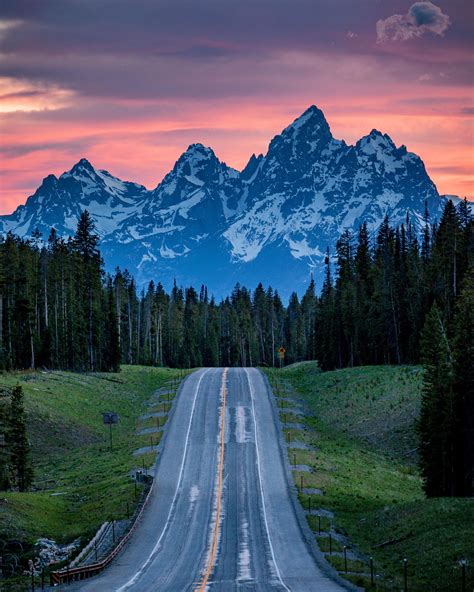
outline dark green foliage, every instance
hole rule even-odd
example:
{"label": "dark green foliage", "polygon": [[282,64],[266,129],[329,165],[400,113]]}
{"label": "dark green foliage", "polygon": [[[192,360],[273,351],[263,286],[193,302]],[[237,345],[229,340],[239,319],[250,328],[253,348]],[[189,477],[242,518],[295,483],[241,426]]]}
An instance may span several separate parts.
{"label": "dark green foliage", "polygon": [[423,393],[420,417],[418,428],[420,440],[419,452],[421,473],[424,479],[424,488],[427,496],[439,496],[452,494],[454,464],[455,460],[455,432],[459,429],[455,407],[453,388],[453,363],[451,347],[448,340],[445,327],[438,307],[434,305],[427,317],[421,339],[421,344],[423,355],[422,361],[425,368]]}
{"label": "dark green foliage", "polygon": [[472,218],[467,202],[463,202],[456,208],[448,201],[438,228],[432,228],[426,215],[421,248],[409,218],[399,229],[392,228],[386,217],[372,242],[366,224],[362,225],[356,238],[346,231],[337,243],[335,262],[326,251],[324,284],[318,297],[312,278],[303,297],[293,293],[286,308],[274,289],[258,285],[254,292],[237,284],[230,296],[216,304],[203,285],[198,293],[194,288],[184,289],[175,284],[168,294],[160,283],[151,282],[141,293],[129,272],[117,269],[112,280],[105,278],[93,224],[87,212],[82,213],[74,238],[68,241],[58,238],[53,229],[46,245],[41,244],[38,237],[25,242],[9,234],[0,244],[0,368],[44,367],[90,371],[118,369],[118,360],[126,363],[176,367],[215,366],[279,366],[278,349],[282,345],[286,350],[285,364],[316,358],[323,370],[359,365],[419,363],[420,359],[420,336],[427,313],[436,301],[449,339],[453,337],[456,302],[473,257]]}
{"label": "dark green foliage", "polygon": [[434,305],[427,317],[422,334],[421,345],[425,369],[422,405],[418,428],[420,439],[420,467],[424,480],[424,488],[427,496],[471,496],[474,492],[474,372],[473,365],[474,349],[474,269],[470,269],[465,279],[463,288],[459,298],[453,323],[454,329],[451,339],[438,306]]}
{"label": "dark green foliage", "polygon": [[353,237],[346,231],[337,243],[336,254],[337,274],[333,280],[330,270],[329,253],[326,259],[326,277],[316,309],[315,342],[314,355],[324,370],[364,364],[407,364],[420,362],[420,337],[425,318],[433,303],[437,303],[448,337],[452,337],[456,303],[468,270],[473,264],[473,218],[467,202],[461,202],[457,208],[449,200],[438,228],[431,228],[426,215],[421,252],[416,234],[409,219],[398,229],[391,228],[387,217],[382,223],[371,248],[366,225],[360,227],[354,254]]}
{"label": "dark green foliage", "polygon": [[6,433],[6,447],[9,453],[9,466],[13,484],[17,487],[20,492],[27,491],[33,481],[33,474],[30,457],[30,447],[27,436],[26,422],[23,399],[23,392],[21,386],[17,385],[11,390],[11,401]]}
{"label": "dark green foliage", "polygon": [[453,388],[456,399],[457,413],[460,418],[460,429],[457,435],[457,447],[459,451],[455,464],[456,480],[455,487],[458,495],[474,495],[474,489],[474,270],[472,267],[468,273],[459,299],[456,316],[454,343],[454,367]]}
{"label": "dark green foliage", "polygon": [[426,262],[427,271],[435,303],[426,319],[421,339],[422,360],[425,366],[424,391],[419,427],[420,443],[420,466],[424,479],[425,491],[428,496],[471,496],[474,491],[474,280],[472,230],[472,218],[466,202],[462,202],[457,211],[448,203],[435,237],[430,255]]}
{"label": "dark green foliage", "polygon": [[10,389],[7,389],[0,387],[0,491],[9,489],[10,483],[10,450],[7,444],[7,432],[10,421]]}
{"label": "dark green foliage", "polygon": [[0,369],[17,369],[41,367],[85,371],[101,371],[116,370],[120,362],[120,350],[116,304],[112,284],[104,282],[104,275],[94,225],[88,213],[84,212],[80,217],[75,237],[67,241],[58,238],[53,228],[46,244],[41,243],[37,235],[27,241],[9,234],[0,241]]}

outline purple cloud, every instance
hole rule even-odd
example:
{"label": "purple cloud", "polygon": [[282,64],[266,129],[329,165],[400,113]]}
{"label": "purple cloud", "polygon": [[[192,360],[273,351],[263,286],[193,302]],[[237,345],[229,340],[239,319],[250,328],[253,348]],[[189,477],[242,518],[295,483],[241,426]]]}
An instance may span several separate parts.
{"label": "purple cloud", "polygon": [[422,2],[415,2],[410,8],[407,14],[403,15],[396,14],[384,19],[378,20],[376,25],[377,39],[378,43],[389,41],[403,41],[419,37],[429,32],[442,36],[451,24],[449,16],[443,13],[440,7],[428,1]]}

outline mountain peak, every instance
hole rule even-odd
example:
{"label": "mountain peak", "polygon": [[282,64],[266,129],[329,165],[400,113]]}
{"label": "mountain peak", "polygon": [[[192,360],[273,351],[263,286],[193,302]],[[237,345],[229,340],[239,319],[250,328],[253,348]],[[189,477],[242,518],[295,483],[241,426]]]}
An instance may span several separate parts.
{"label": "mountain peak", "polygon": [[327,121],[322,111],[313,105],[307,109],[278,135],[273,138],[268,150],[267,157],[275,157],[280,161],[291,161],[295,158],[307,160],[308,154],[314,153],[315,156],[319,155],[329,144],[333,138]]}
{"label": "mountain peak", "polygon": [[396,146],[391,138],[388,134],[384,134],[377,129],[373,129],[368,135],[364,136],[357,142],[356,146],[366,153],[369,154],[380,151],[387,152],[392,152],[396,150]]}
{"label": "mountain peak", "polygon": [[185,152],[182,154],[181,158],[184,157],[196,157],[200,159],[207,159],[212,158],[216,159],[217,158],[213,150],[209,147],[204,146],[202,143],[194,143],[189,145]]}
{"label": "mountain peak", "polygon": [[312,105],[307,109],[286,128],[283,130],[282,135],[291,134],[294,136],[302,130],[311,130],[311,132],[320,131],[324,133],[330,132],[329,130],[329,126],[323,112],[314,105]]}
{"label": "mountain peak", "polygon": [[81,158],[70,170],[69,173],[72,174],[75,172],[82,172],[86,171],[91,172],[95,172],[95,170],[92,164],[85,158]]}
{"label": "mountain peak", "polygon": [[259,165],[263,159],[263,154],[259,154],[258,157],[253,153],[247,164],[241,172],[240,175],[243,180],[246,181],[250,180],[254,175]]}

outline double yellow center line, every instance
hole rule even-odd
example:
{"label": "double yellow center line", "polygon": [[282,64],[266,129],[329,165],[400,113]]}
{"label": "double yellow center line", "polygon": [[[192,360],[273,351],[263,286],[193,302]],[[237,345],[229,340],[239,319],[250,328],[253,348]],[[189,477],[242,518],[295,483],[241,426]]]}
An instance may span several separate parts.
{"label": "double yellow center line", "polygon": [[220,450],[218,472],[217,508],[215,525],[211,550],[206,571],[202,580],[196,588],[196,592],[203,592],[208,582],[215,559],[217,548],[220,521],[222,494],[224,454],[225,430],[225,416],[227,393],[227,387],[226,383],[227,379],[228,368],[224,368],[221,386],[221,391],[222,403],[220,413],[220,422],[221,426],[220,433]]}

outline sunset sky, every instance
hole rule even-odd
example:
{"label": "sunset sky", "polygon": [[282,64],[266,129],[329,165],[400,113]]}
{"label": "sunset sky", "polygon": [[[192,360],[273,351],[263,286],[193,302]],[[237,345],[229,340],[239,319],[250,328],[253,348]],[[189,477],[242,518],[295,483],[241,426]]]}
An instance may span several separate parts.
{"label": "sunset sky", "polygon": [[378,0],[132,0],[3,0],[0,10],[0,163],[0,213],[9,213],[29,196],[48,173],[61,174],[82,157],[124,179],[139,182],[152,189],[191,142],[201,142],[212,147],[220,159],[240,170],[253,152],[265,152],[271,138],[313,103],[323,110],[335,137],[351,143],[376,128],[391,135],[397,145],[403,144],[421,156],[440,193],[452,193],[473,198],[473,1],[461,0],[422,2]]}

